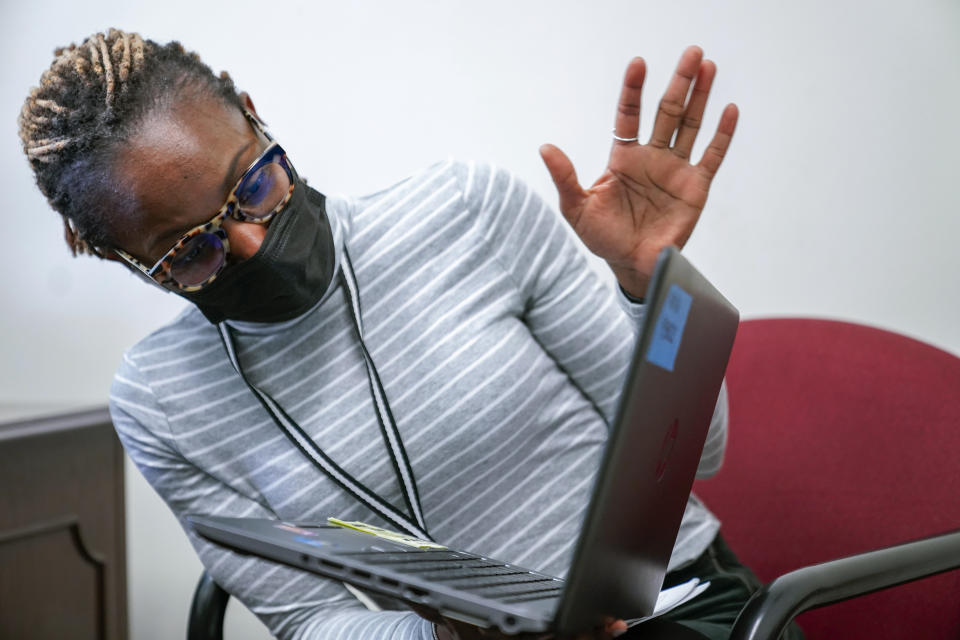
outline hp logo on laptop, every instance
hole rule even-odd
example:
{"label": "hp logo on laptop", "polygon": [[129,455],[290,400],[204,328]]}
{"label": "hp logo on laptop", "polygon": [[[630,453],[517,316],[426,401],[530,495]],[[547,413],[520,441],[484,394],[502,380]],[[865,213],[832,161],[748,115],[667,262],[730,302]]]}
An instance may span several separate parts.
{"label": "hp logo on laptop", "polygon": [[661,482],[676,444],[679,430],[679,423],[676,418],[667,432],[662,443],[656,469],[656,482]]}

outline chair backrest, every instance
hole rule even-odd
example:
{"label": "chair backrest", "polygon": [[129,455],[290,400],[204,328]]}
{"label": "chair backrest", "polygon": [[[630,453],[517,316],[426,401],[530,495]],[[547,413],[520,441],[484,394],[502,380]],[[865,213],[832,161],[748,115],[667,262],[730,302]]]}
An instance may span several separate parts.
{"label": "chair backrest", "polygon": [[[854,324],[814,319],[767,319],[742,322],[727,372],[730,401],[729,445],[723,469],[712,479],[697,483],[694,489],[723,521],[723,533],[736,552],[764,581],[803,566],[960,528],[960,358],[902,335]],[[960,572],[952,572],[803,614],[798,620],[810,640],[823,638],[960,638]]]}

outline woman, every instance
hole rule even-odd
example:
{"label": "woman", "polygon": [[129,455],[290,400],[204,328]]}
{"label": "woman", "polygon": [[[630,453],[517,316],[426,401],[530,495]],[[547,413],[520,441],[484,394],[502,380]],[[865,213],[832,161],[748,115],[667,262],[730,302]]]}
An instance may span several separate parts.
{"label": "woman", "polygon": [[[716,68],[696,46],[686,49],[662,101],[648,144],[638,141],[639,105],[646,66],[638,57],[626,69],[608,168],[591,188],[583,190],[566,155],[548,144],[540,152],[559,192],[561,212],[584,244],[610,264],[622,291],[610,292],[593,274],[561,219],[513,175],[489,166],[445,161],[369,197],[332,199],[308,187],[259,119],[251,99],[174,42],[163,45],[112,29],[61,50],[28,98],[19,119],[21,140],[42,192],[62,217],[70,250],[119,262],[149,281],[189,300],[195,305],[128,351],[110,393],[113,421],[129,455],[179,518],[188,513],[271,517],[303,521],[331,515],[405,529],[563,576],[642,312],[642,301],[659,248],[688,240],[734,132],[738,109],[728,104],[704,156],[695,165],[689,160]],[[409,612],[368,610],[338,583],[217,548],[186,531],[214,579],[248,605],[279,637],[476,637],[481,630],[437,617],[432,623]],[[714,587],[673,618],[712,637],[723,637],[754,584],[716,535],[720,523],[692,497],[671,560],[669,581],[708,573]],[[707,476],[720,465],[725,440],[726,410],[722,392],[699,470]],[[619,621],[594,635],[602,638],[625,630]]]}

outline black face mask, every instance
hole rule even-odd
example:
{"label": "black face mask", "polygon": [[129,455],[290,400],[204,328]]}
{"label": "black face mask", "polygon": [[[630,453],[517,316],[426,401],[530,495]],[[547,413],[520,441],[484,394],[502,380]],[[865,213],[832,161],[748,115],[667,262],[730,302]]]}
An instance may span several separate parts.
{"label": "black face mask", "polygon": [[226,319],[256,322],[277,322],[291,319],[303,314],[318,302],[330,285],[335,264],[333,235],[325,210],[325,197],[296,178],[293,195],[286,208],[271,222],[261,246],[252,257],[227,267],[210,285],[198,291],[178,293],[195,304],[210,322],[216,324]]}

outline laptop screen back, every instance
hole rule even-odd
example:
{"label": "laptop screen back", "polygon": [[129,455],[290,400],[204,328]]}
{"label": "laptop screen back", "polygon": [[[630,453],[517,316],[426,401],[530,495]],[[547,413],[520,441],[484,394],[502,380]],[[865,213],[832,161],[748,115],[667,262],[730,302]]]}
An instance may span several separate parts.
{"label": "laptop screen back", "polygon": [[561,634],[579,631],[596,623],[598,613],[618,618],[652,613],[693,482],[738,325],[739,315],[735,308],[673,248],[663,251],[648,292],[648,307],[638,349],[626,381],[617,417],[595,482],[594,494],[579,538],[558,615],[557,629]]}

